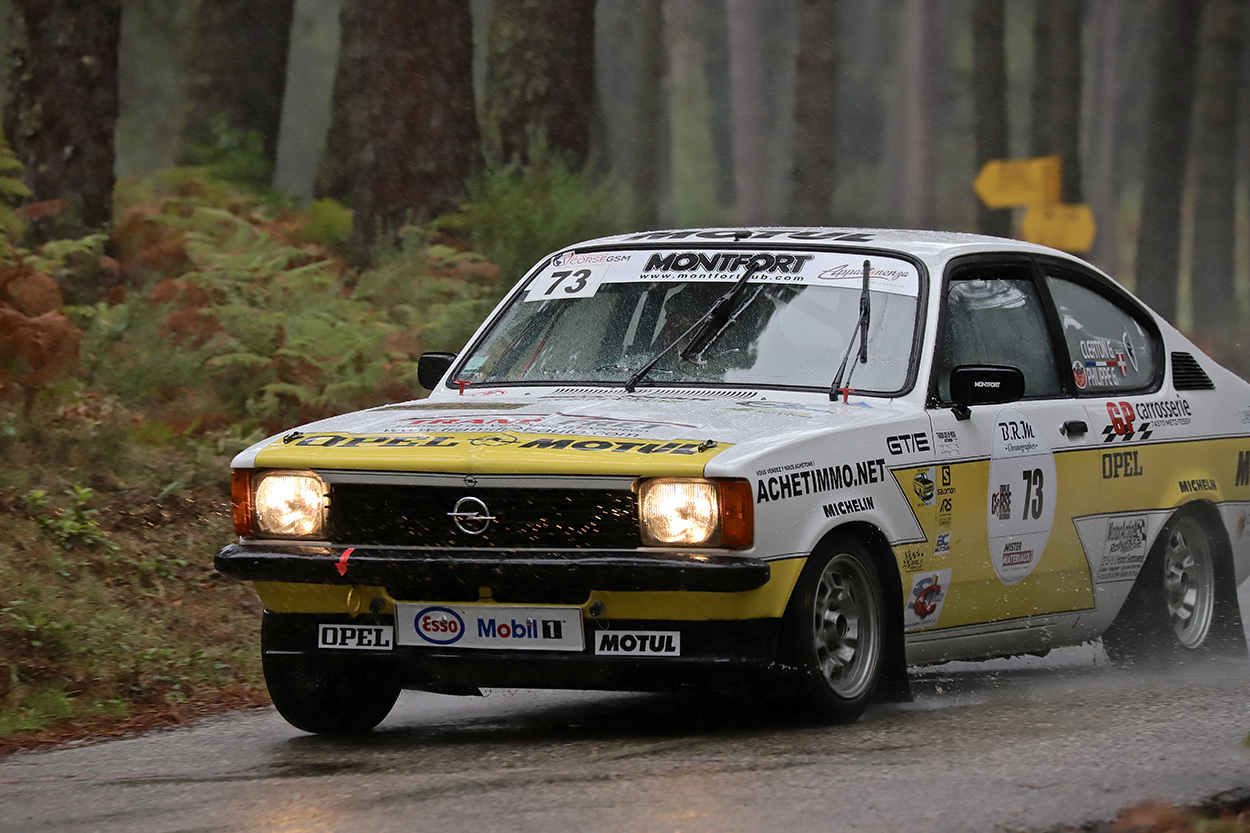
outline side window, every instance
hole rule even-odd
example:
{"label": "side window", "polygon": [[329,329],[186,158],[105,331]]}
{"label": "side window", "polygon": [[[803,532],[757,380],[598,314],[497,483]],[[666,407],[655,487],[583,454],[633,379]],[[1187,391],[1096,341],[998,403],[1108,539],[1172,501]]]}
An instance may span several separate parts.
{"label": "side window", "polygon": [[945,304],[943,335],[938,357],[938,397],[945,402],[950,402],[949,377],[953,367],[968,364],[1010,365],[1020,369],[1025,377],[1025,398],[1059,396],[1062,390],[1041,299],[1026,264],[1006,264],[1001,266],[967,268],[956,273],[949,283]]}
{"label": "side window", "polygon": [[1080,395],[1091,396],[1105,395],[1116,390],[1142,390],[1151,386],[1156,374],[1154,337],[1135,314],[1101,294],[1050,267],[1044,267],[1049,288],[1058,310],[1074,379]]}

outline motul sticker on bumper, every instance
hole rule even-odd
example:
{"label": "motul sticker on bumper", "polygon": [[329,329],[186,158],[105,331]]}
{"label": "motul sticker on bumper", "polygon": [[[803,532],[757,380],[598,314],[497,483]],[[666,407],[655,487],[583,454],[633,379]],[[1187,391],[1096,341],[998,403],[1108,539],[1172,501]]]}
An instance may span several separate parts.
{"label": "motul sticker on bumper", "polygon": [[681,656],[680,632],[620,631],[598,631],[595,637],[595,654],[600,655],[665,656]]}
{"label": "motul sticker on bumper", "polygon": [[580,608],[487,606],[396,603],[396,643],[408,646],[483,649],[581,651],[584,646]]}

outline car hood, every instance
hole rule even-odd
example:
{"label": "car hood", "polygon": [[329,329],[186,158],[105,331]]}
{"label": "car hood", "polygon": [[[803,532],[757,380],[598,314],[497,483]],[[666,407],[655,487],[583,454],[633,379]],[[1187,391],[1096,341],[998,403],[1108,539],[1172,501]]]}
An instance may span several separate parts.
{"label": "car hood", "polygon": [[668,395],[623,393],[487,397],[477,396],[396,404],[322,420],[258,443],[235,457],[234,468],[308,468],[483,473],[551,473],[627,475],[701,475],[710,460],[731,450],[736,462],[817,434],[890,421],[916,413],[915,408],[890,400],[864,402],[776,401],[751,392],[717,391]]}

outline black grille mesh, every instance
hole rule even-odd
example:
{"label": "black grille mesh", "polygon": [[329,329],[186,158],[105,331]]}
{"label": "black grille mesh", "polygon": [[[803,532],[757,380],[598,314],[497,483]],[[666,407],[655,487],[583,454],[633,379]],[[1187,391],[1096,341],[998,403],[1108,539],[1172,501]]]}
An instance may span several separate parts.
{"label": "black grille mesh", "polygon": [[[330,525],[334,541],[352,545],[387,545],[421,547],[560,548],[633,548],[640,545],[637,523],[636,497],[631,491],[592,489],[513,489],[332,483],[330,501]],[[470,535],[458,530],[450,516],[460,498],[468,496],[480,499],[494,519],[483,534]]]}

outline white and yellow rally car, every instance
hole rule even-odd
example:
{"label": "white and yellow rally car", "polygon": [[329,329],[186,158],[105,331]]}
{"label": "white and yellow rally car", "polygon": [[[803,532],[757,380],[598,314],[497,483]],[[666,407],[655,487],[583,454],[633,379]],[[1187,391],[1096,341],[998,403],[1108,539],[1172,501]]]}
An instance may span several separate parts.
{"label": "white and yellow rally car", "polygon": [[215,559],[220,572],[253,582],[264,604],[263,661],[274,704],[292,725],[313,732],[366,731],[384,719],[402,688],[471,694],[484,686],[632,689],[771,683],[800,693],[831,719],[855,719],[873,697],[906,696],[907,665],[1035,652],[1100,638],[1116,660],[1246,651],[1234,587],[1250,573],[1250,388],[1104,275],[1069,255],[1017,241],[948,233],[777,228],[683,230],[630,234],[582,243],[547,257],[518,284],[460,354],[425,354],[420,370],[430,398],[322,420],[256,444],[233,460],[234,523],[239,538]]}

